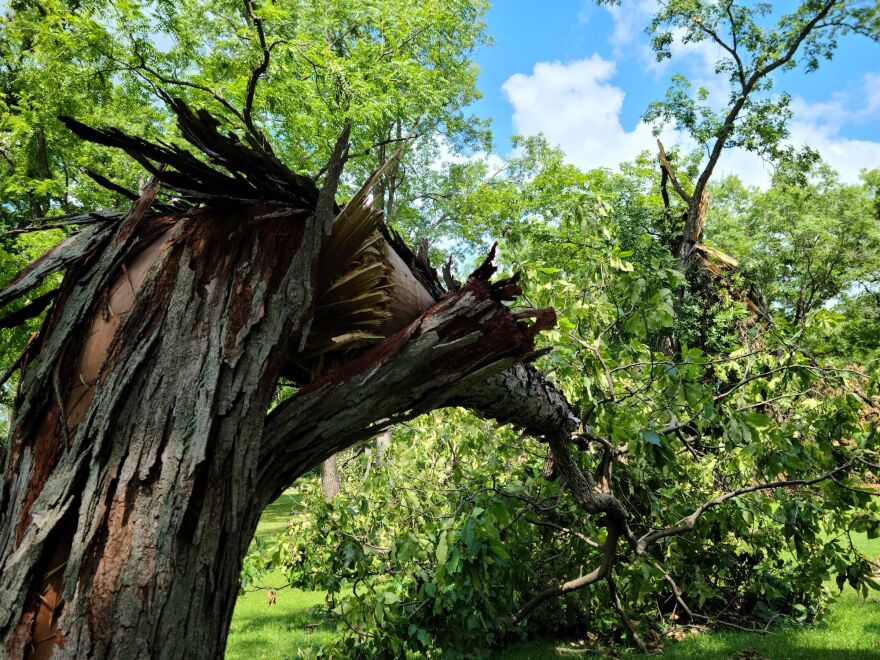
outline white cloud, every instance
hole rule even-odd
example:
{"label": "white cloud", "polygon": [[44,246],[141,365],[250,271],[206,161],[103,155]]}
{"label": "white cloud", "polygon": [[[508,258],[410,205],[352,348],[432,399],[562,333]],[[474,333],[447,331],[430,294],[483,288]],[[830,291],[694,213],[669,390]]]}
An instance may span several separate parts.
{"label": "white cloud", "polygon": [[792,121],[790,127],[790,142],[797,146],[808,146],[816,150],[829,165],[838,172],[842,180],[852,182],[858,181],[859,173],[864,169],[880,168],[880,142],[840,137],[835,129],[799,121]]}
{"label": "white cloud", "polygon": [[[655,150],[655,139],[649,126],[641,121],[630,131],[621,124],[620,116],[625,96],[624,90],[609,83],[615,73],[615,63],[594,54],[591,58],[564,64],[560,62],[542,62],[535,64],[532,74],[514,74],[501,86],[513,108],[513,124],[516,132],[525,135],[544,134],[550,142],[561,146],[571,162],[585,169],[605,166],[612,167],[623,161],[631,160],[644,150]],[[675,132],[668,130],[661,137],[665,142],[674,143],[678,138]]]}
{"label": "white cloud", "polygon": [[844,137],[840,135],[842,128],[862,125],[876,121],[880,105],[880,73],[866,73],[863,78],[861,89],[857,92],[835,92],[829,100],[812,104],[800,97],[793,97],[791,105],[793,117],[790,123],[790,142],[797,146],[809,146],[818,151],[826,162],[836,169],[844,180],[855,181],[863,168],[871,169],[880,167],[880,143],[872,141]]}
{"label": "white cloud", "polygon": [[608,40],[614,49],[615,56],[619,55],[636,41],[640,33],[645,27],[652,16],[657,13],[659,3],[655,0],[640,0],[636,2],[631,2],[624,5],[606,5],[605,8],[612,20],[613,28]]}
{"label": "white cloud", "polygon": [[[654,151],[656,142],[649,126],[641,121],[629,130],[621,124],[621,114],[626,93],[612,83],[616,70],[615,63],[595,54],[589,58],[568,63],[554,62],[537,62],[530,74],[516,73],[501,86],[513,108],[513,124],[515,132],[526,135],[544,134],[551,143],[561,146],[570,161],[583,168],[614,167],[621,162],[631,160],[644,150]],[[792,102],[791,143],[799,146],[805,144],[817,149],[845,180],[854,181],[862,168],[880,167],[880,143],[841,137],[838,133],[845,124],[871,120],[880,105],[880,74],[868,74],[865,79],[861,103],[839,95],[826,102],[811,104],[796,98]],[[740,149],[725,151],[716,168],[716,175],[738,174],[746,184],[766,186],[772,173],[770,166],[757,156]],[[691,139],[667,127],[660,137],[667,146],[678,144],[687,149],[696,147]]]}
{"label": "white cloud", "polygon": [[579,25],[587,25],[596,8],[594,0],[583,0],[578,12],[578,21]]}

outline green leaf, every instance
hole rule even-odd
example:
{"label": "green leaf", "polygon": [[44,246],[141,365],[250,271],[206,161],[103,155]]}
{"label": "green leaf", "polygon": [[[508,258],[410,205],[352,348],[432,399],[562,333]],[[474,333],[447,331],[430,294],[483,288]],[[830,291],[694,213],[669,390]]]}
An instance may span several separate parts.
{"label": "green leaf", "polygon": [[644,430],[642,433],[644,440],[650,444],[658,447],[662,446],[662,440],[660,435],[653,431]]}
{"label": "green leaf", "polygon": [[438,564],[442,566],[446,564],[448,553],[448,545],[445,533],[441,533],[440,538],[437,544],[436,549],[436,557]]}
{"label": "green leaf", "polygon": [[510,559],[510,555],[504,547],[500,542],[492,542],[489,546],[492,553],[498,557],[506,561]]}

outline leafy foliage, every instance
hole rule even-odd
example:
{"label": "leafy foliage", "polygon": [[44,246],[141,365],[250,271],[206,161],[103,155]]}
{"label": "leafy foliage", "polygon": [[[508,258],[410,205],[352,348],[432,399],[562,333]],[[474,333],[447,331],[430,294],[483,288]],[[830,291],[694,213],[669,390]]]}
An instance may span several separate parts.
{"label": "leafy foliage", "polygon": [[[541,361],[598,436],[607,437],[620,454],[613,473],[614,490],[634,515],[629,524],[637,533],[672,526],[720,493],[781,479],[816,477],[840,466],[858,451],[873,456],[879,446],[876,422],[864,418],[864,402],[877,393],[877,371],[862,373],[815,360],[782,325],[759,323],[738,304],[720,301],[718,308],[739,320],[719,327],[719,342],[712,352],[683,345],[675,356],[659,351],[659,338],[675,328],[675,292],[685,285],[670,253],[611,200],[625,198],[636,210],[641,206],[631,177],[600,172],[580,174],[577,189],[567,187],[572,170],[554,171],[552,153],[539,160],[550,165],[538,176],[523,162],[530,182],[493,179],[490,190],[470,193],[492,196],[509,184],[523,190],[519,222],[506,225],[505,252],[514,256],[510,267],[522,272],[528,304],[554,307],[560,313],[558,328],[545,336],[556,349]],[[281,567],[294,586],[328,591],[326,615],[339,623],[339,638],[328,654],[399,655],[408,651],[445,657],[478,656],[512,636],[539,633],[594,635],[621,642],[619,616],[604,584],[576,593],[537,611],[524,626],[514,626],[511,618],[537,591],[584,573],[599,560],[604,526],[583,516],[560,483],[542,477],[545,452],[538,443],[458,411],[449,410],[395,429],[394,451],[375,466],[368,450],[343,460],[343,494],[328,503],[319,499],[317,478],[301,488],[289,533],[252,549],[246,583],[267,568]],[[619,560],[616,585],[644,637],[657,640],[665,629],[660,619],[687,620],[666,576],[674,581],[695,617],[732,616],[761,623],[810,621],[821,613],[829,595],[821,585],[830,571],[862,591],[875,586],[871,563],[848,542],[851,531],[880,532],[880,506],[859,480],[865,465],[806,489],[771,487],[708,510],[691,535],[672,538],[644,555]],[[603,453],[596,447],[582,456],[583,468],[596,469]],[[547,199],[558,203],[558,222],[541,220]],[[494,209],[484,203],[487,216],[478,226],[491,226]],[[561,186],[554,195],[540,193],[552,181]]]}
{"label": "leafy foliage", "polygon": [[709,220],[708,232],[717,232],[721,247],[742,261],[744,274],[772,307],[797,326],[803,325],[807,317],[831,306],[867,286],[880,266],[880,226],[872,212],[876,193],[869,185],[849,185],[839,182],[835,173],[822,163],[811,159],[807,162],[779,163],[772,185],[767,191],[747,191],[734,179],[722,182],[717,188],[715,204]]}

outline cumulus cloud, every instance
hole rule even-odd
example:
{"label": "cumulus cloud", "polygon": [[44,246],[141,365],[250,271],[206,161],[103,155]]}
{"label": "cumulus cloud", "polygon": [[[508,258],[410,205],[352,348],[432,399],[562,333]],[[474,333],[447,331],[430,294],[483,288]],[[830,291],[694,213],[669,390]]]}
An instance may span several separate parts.
{"label": "cumulus cloud", "polygon": [[558,61],[536,63],[531,74],[514,74],[501,86],[513,108],[513,124],[517,133],[528,135],[543,133],[551,143],[560,145],[574,164],[586,168],[617,165],[621,161],[630,160],[646,149],[652,149],[654,142],[650,127],[641,122],[629,132],[621,123],[620,116],[625,96],[624,90],[609,83],[615,73],[615,63],[594,54],[591,58],[564,64]]}
{"label": "cumulus cloud", "polygon": [[810,103],[800,97],[793,97],[791,106],[793,117],[790,123],[790,142],[798,146],[809,146],[818,151],[831,166],[838,171],[844,180],[855,181],[863,168],[871,169],[880,167],[880,143],[866,140],[843,137],[840,132],[846,127],[863,125],[875,121],[880,110],[880,73],[868,73],[863,76],[861,88],[856,91],[835,92],[827,101]]}
{"label": "cumulus cloud", "polygon": [[[513,123],[515,132],[526,135],[544,134],[551,143],[561,146],[571,162],[583,168],[612,167],[634,158],[642,151],[656,149],[650,126],[641,121],[629,129],[621,123],[621,111],[627,94],[612,82],[616,72],[615,62],[594,54],[591,58],[565,63],[557,61],[536,63],[531,73],[516,73],[501,86],[513,109]],[[820,152],[845,180],[855,181],[861,169],[880,166],[880,143],[841,137],[840,131],[844,125],[871,120],[880,106],[880,74],[868,74],[857,100],[840,94],[826,102],[811,104],[797,97],[792,102],[791,144],[808,145]],[[756,155],[740,150],[727,150],[716,168],[717,175],[738,174],[747,184],[766,185],[772,172],[769,166]],[[696,147],[687,136],[667,127],[660,138],[668,145],[677,144],[689,149]]]}

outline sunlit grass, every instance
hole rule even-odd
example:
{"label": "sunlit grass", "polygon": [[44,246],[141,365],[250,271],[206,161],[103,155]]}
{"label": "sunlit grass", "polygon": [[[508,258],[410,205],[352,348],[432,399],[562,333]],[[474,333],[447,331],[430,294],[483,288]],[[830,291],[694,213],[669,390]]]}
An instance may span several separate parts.
{"label": "sunlit grass", "polygon": [[[322,602],[325,596],[319,592],[306,592],[289,589],[276,591],[276,603],[270,607],[267,603],[267,592],[263,590],[251,592],[240,596],[237,600],[228,642],[226,657],[237,660],[294,658],[313,657],[321,645],[329,641],[332,630],[314,625],[318,622],[310,614],[311,609]],[[263,583],[275,587],[284,584],[284,576],[278,573],[267,575]]]}
{"label": "sunlit grass", "polygon": [[[332,630],[318,625],[310,611],[324,600],[322,592],[306,592],[282,587],[287,583],[282,573],[275,572],[265,576],[259,585],[275,589],[275,605],[269,605],[267,589],[256,589],[240,596],[236,603],[227,645],[226,658],[238,660],[301,658],[313,657],[321,645],[329,641]],[[257,530],[257,536],[270,536],[284,530],[290,517],[292,500],[290,493],[286,492],[265,510]]]}

